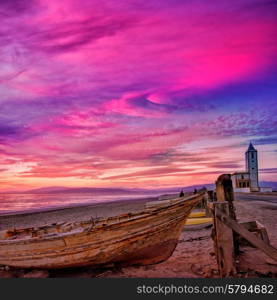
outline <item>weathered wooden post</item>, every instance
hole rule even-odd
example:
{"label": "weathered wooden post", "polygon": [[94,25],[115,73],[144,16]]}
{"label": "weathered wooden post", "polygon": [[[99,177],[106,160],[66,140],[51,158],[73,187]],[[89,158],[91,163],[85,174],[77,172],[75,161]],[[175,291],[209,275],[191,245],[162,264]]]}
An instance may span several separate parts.
{"label": "weathered wooden post", "polygon": [[216,187],[217,201],[209,204],[213,214],[213,219],[214,225],[212,233],[212,237],[214,241],[215,252],[217,260],[219,272],[221,277],[226,277],[236,275],[236,258],[239,253],[239,243],[244,241],[238,237],[243,238],[252,245],[262,251],[274,260],[277,261],[277,249],[270,245],[266,230],[259,222],[255,221],[242,223],[238,223],[236,219],[235,209],[233,203],[234,197],[231,178],[230,174],[224,174],[219,176],[216,182]]}
{"label": "weathered wooden post", "polygon": [[210,210],[209,204],[212,200],[213,202],[213,198],[211,193],[212,192],[207,190],[204,195],[204,200],[205,206],[204,204],[205,212],[205,216],[208,217],[212,217],[212,214]]}
{"label": "weathered wooden post", "polygon": [[219,273],[221,277],[228,277],[232,276],[236,273],[235,262],[235,258],[233,238],[233,231],[220,220],[216,216],[219,210],[229,215],[229,208],[227,202],[218,202],[213,204],[214,220],[214,235],[215,251],[218,265]]}
{"label": "weathered wooden post", "polygon": [[224,174],[219,176],[216,182],[216,188],[217,202],[213,202],[213,206],[214,222],[213,235],[215,246],[215,250],[219,271],[221,277],[227,277],[232,276],[236,274],[235,259],[235,254],[234,237],[233,230],[222,222],[217,216],[219,212],[222,212],[229,216],[233,219],[236,220],[235,210],[233,204],[234,197],[233,192],[231,177],[229,174]]}
{"label": "weathered wooden post", "polygon": [[232,219],[236,220],[235,208],[233,204],[234,198],[233,188],[232,184],[231,175],[229,174],[223,174],[219,176],[216,182],[216,187],[217,201],[227,201],[229,208],[229,214]]}

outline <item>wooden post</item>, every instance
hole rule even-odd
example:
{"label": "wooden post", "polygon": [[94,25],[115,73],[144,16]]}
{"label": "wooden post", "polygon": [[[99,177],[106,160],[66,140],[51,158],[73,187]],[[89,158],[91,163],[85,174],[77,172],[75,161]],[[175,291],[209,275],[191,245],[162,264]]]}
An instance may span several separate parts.
{"label": "wooden post", "polygon": [[213,190],[209,190],[207,191],[208,199],[210,202],[216,201],[215,200],[215,192]]}
{"label": "wooden post", "polygon": [[[229,210],[229,217],[236,221],[237,220],[236,215],[234,204],[233,205],[234,199],[234,195],[232,182],[230,174],[223,174],[218,177],[216,184],[217,201],[226,201],[228,202]],[[233,231],[233,235],[234,247],[235,255],[239,255],[239,237],[237,233]]]}
{"label": "wooden post", "polygon": [[207,190],[204,196],[205,206],[204,205],[205,211],[205,216],[207,217],[211,217],[213,216],[210,210],[209,205],[210,200],[209,202],[210,198],[211,199],[209,194]]}
{"label": "wooden post", "polygon": [[223,174],[218,177],[216,184],[216,201],[213,206],[214,222],[214,227],[213,232],[215,247],[215,253],[216,253],[219,271],[221,277],[226,277],[234,275],[236,272],[235,256],[238,252],[238,237],[236,233],[219,219],[217,215],[219,211],[223,212],[231,218],[236,220],[235,208],[233,204],[234,198],[231,176],[230,174]]}
{"label": "wooden post", "polygon": [[[236,272],[236,267],[235,258],[239,251],[239,236],[241,236],[253,245],[261,250],[271,258],[277,261],[277,249],[270,245],[266,230],[262,225],[257,222],[248,222],[243,225],[238,223],[236,219],[235,209],[233,204],[234,198],[231,176],[228,174],[224,174],[219,176],[216,182],[216,192],[218,201],[213,203],[213,208],[212,210],[214,218],[214,225],[212,234],[214,241],[217,260],[219,271],[221,277],[226,277],[234,275]],[[261,238],[258,237],[253,233],[249,231],[251,228],[260,234]]]}
{"label": "wooden post", "polygon": [[223,174],[219,176],[216,182],[216,187],[217,201],[227,201],[229,206],[229,213],[230,217],[236,220],[235,208],[233,204],[234,198],[233,188],[232,184],[231,175],[229,174]]}
{"label": "wooden post", "polygon": [[229,215],[229,207],[228,202],[224,201],[220,201],[222,202],[217,202],[213,203],[214,222],[213,235],[215,246],[215,251],[218,265],[219,273],[221,277],[228,277],[232,276],[236,274],[235,259],[234,246],[233,237],[233,233],[232,229],[225,225],[220,219],[216,217],[219,211],[223,212],[227,215]]}

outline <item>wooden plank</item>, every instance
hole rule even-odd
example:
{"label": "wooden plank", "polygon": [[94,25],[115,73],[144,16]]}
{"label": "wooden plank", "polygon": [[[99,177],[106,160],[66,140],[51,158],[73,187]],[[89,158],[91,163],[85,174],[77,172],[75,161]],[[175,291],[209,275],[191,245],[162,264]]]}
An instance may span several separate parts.
{"label": "wooden plank", "polygon": [[259,228],[259,231],[262,239],[265,243],[270,244],[270,242],[267,232],[266,228]]}
{"label": "wooden plank", "polygon": [[216,210],[215,215],[217,220],[218,219],[222,221],[220,222],[222,222],[243,237],[253,245],[261,250],[270,257],[276,261],[277,261],[277,249],[266,243],[254,234],[250,232],[241,225],[232,219],[224,212],[220,210]]}
{"label": "wooden plank", "polygon": [[213,217],[213,215],[208,206],[209,204],[209,196],[207,191],[204,195],[204,205],[205,213],[206,217]]}
{"label": "wooden plank", "polygon": [[213,203],[209,202],[208,204],[207,202],[206,212],[206,216],[209,217],[214,217],[213,207]]}
{"label": "wooden plank", "polygon": [[266,228],[260,223],[261,222],[256,221],[257,226],[260,231],[261,236],[264,242],[268,244],[270,244],[270,242]]}
{"label": "wooden plank", "polygon": [[225,201],[225,198],[224,187],[222,183],[222,178],[220,178],[221,176],[217,179],[216,184],[216,191],[217,201],[221,201],[219,202]]}
{"label": "wooden plank", "polygon": [[[241,225],[246,229],[251,232],[255,234],[258,237],[262,239],[265,243],[270,244],[266,228],[261,224],[257,221],[249,221],[251,222],[246,222],[238,223]],[[239,237],[239,244],[242,245],[252,246],[252,247],[254,246],[250,243],[244,238],[240,236]]]}
{"label": "wooden plank", "polygon": [[241,225],[246,229],[250,231],[252,231],[256,230],[258,226],[256,221],[247,221],[249,222],[244,222],[238,223]]}
{"label": "wooden plank", "polygon": [[[233,232],[223,221],[218,218],[214,218],[214,235],[215,249],[217,260],[219,271],[221,277],[228,277],[233,276],[236,272],[235,262],[234,247],[233,236]],[[217,215],[218,211],[224,211],[227,215],[229,212],[229,207],[228,202],[214,202],[214,208],[213,212]]]}

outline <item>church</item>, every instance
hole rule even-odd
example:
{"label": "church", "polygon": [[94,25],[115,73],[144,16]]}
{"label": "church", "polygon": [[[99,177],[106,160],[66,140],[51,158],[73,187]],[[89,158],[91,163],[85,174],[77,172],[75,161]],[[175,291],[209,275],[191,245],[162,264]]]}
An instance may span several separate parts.
{"label": "church", "polygon": [[245,153],[245,157],[246,171],[236,172],[231,175],[233,186],[235,192],[272,192],[271,188],[260,187],[259,185],[258,172],[258,153],[256,149],[254,147],[252,143],[250,143],[248,149]]}

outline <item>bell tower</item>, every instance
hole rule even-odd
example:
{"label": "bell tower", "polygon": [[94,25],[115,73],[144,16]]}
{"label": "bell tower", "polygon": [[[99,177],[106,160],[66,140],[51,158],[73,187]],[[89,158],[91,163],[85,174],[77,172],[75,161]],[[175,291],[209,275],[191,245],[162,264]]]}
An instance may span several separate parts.
{"label": "bell tower", "polygon": [[257,151],[252,144],[253,143],[250,143],[248,149],[245,154],[246,166],[246,171],[249,172],[250,180],[250,190],[253,191],[259,191],[258,172],[258,158]]}

